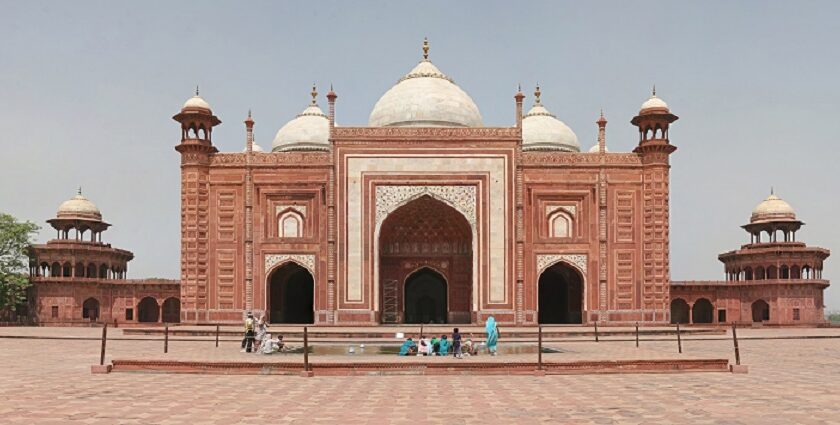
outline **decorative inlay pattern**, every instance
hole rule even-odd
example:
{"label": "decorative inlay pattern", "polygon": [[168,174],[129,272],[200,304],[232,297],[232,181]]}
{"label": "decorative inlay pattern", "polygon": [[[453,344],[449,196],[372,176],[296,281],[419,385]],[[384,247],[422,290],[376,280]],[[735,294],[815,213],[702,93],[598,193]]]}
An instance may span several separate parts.
{"label": "decorative inlay pattern", "polygon": [[537,275],[541,274],[548,267],[561,261],[566,262],[580,270],[585,279],[587,272],[587,266],[588,256],[585,254],[537,254]]}
{"label": "decorative inlay pattern", "polygon": [[[523,166],[555,165],[557,164],[578,165],[598,165],[602,163],[599,153],[580,153],[558,152],[532,151],[522,152],[520,159]],[[638,154],[632,153],[607,153],[603,155],[603,163],[613,165],[622,165],[637,166],[642,164],[641,158]]]}
{"label": "decorative inlay pattern", "polygon": [[334,139],[349,140],[358,139],[363,140],[386,139],[392,140],[399,139],[434,138],[460,140],[493,139],[503,138],[514,139],[521,139],[520,130],[514,127],[412,127],[334,127]]}
{"label": "decorative inlay pattern", "polygon": [[315,254],[267,254],[265,257],[265,271],[266,275],[277,265],[285,262],[292,261],[308,269],[313,276],[315,275]]}
{"label": "decorative inlay pattern", "polygon": [[306,217],[307,213],[307,206],[303,205],[280,204],[276,206],[276,213],[280,213],[282,211],[289,209],[295,211],[301,215],[301,216]]}
{"label": "decorative inlay pattern", "polygon": [[375,222],[377,229],[389,214],[407,203],[424,195],[428,195],[444,202],[463,214],[470,224],[471,228],[475,230],[477,221],[476,212],[476,187],[471,185],[453,186],[429,186],[381,185],[376,187],[375,196],[375,203],[376,209]]}
{"label": "decorative inlay pattern", "polygon": [[558,210],[562,210],[570,214],[573,219],[576,213],[576,205],[554,205],[552,206],[548,206],[546,214],[549,215]]}

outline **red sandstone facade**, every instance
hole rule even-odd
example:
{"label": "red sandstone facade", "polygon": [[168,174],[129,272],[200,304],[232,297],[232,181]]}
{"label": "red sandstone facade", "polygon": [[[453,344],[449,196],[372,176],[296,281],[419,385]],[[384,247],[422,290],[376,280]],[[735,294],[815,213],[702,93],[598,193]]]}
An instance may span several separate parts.
{"label": "red sandstone facade", "polygon": [[62,204],[56,218],[47,221],[57,232],[56,238],[44,244],[33,245],[30,249],[30,278],[33,284],[30,294],[30,307],[31,317],[37,324],[50,325],[63,325],[99,323],[103,322],[124,324],[141,323],[180,322],[180,287],[177,281],[158,279],[130,280],[126,278],[128,263],[133,257],[132,253],[102,242],[102,234],[110,225],[104,222],[96,206],[80,194]]}

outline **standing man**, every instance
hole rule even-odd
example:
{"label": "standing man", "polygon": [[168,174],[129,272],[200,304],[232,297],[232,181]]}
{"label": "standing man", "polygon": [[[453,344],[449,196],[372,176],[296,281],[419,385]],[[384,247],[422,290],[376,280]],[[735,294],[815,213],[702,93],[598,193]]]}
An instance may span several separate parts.
{"label": "standing man", "polygon": [[244,323],[245,331],[245,335],[241,343],[241,352],[246,352],[250,353],[252,351],[252,347],[254,340],[254,331],[255,323],[253,313],[249,311],[246,318]]}

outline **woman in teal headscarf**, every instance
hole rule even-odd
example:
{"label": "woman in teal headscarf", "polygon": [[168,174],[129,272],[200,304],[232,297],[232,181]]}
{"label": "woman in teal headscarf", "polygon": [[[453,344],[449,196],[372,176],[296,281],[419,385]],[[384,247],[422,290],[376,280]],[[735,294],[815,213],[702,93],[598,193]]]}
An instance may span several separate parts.
{"label": "woman in teal headscarf", "polygon": [[400,348],[399,355],[402,356],[407,356],[411,352],[413,348],[416,348],[416,346],[412,339],[413,338],[406,338],[408,339],[404,342]]}
{"label": "woman in teal headscarf", "polygon": [[495,356],[497,347],[499,333],[494,316],[489,316],[486,322],[485,328],[487,335],[487,340],[486,342],[488,350],[490,354]]}
{"label": "woman in teal headscarf", "polygon": [[447,356],[448,355],[449,347],[449,342],[446,335],[442,335],[442,336],[439,343],[439,355],[443,356]]}

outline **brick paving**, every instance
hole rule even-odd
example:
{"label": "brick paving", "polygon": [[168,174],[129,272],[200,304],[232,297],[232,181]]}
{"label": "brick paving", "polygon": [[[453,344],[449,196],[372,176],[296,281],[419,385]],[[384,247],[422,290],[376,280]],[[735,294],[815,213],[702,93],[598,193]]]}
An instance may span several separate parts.
{"label": "brick paving", "polygon": [[[732,423],[837,423],[840,418],[840,393],[835,388],[840,379],[840,339],[807,339],[801,340],[749,339],[742,341],[742,359],[751,368],[748,375],[716,373],[532,376],[377,376],[347,377],[239,376],[125,373],[90,375],[89,366],[98,361],[99,347],[95,340],[0,339],[0,417],[0,423],[161,424],[196,423],[387,423]],[[238,345],[231,340],[215,350],[212,342],[173,341],[165,357],[160,341],[110,341],[109,357],[188,359],[207,357],[250,360],[260,356],[238,353]],[[545,359],[598,356],[602,358],[679,358],[674,341],[643,341],[640,350],[630,341],[593,343],[581,341],[558,345],[574,353],[547,354]],[[731,340],[685,340],[683,357],[732,358]],[[744,329],[738,333],[745,338],[799,335],[840,336],[840,329]],[[87,336],[99,335],[97,329],[4,329],[0,335],[21,334]]]}

